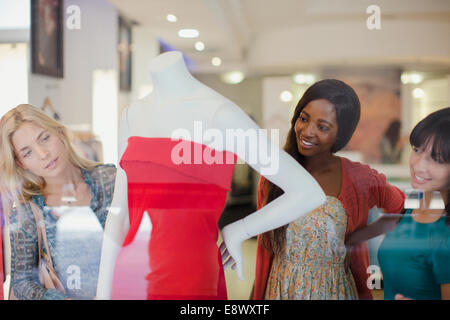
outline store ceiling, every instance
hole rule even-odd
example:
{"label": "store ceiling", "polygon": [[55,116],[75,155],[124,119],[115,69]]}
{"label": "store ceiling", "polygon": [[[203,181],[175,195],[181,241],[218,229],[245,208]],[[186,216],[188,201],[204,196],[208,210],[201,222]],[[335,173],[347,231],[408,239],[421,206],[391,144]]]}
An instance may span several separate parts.
{"label": "store ceiling", "polygon": [[[203,70],[214,70],[210,63],[212,57],[219,56],[223,62],[222,68],[229,69],[240,67],[249,68],[255,57],[251,52],[254,44],[257,43],[258,55],[264,54],[265,49],[260,42],[266,33],[282,32],[297,29],[327,25],[331,27],[347,24],[358,23],[364,26],[369,15],[365,12],[369,5],[376,4],[380,7],[383,21],[440,21],[447,27],[442,31],[450,37],[450,1],[446,0],[299,0],[110,0],[124,16],[135,21],[141,26],[146,28],[172,46],[182,51]],[[296,39],[281,42],[267,41],[266,46],[271,55],[270,64],[277,65],[276,56],[273,46],[279,46],[278,51],[294,50]],[[194,28],[199,30],[200,36],[196,39],[181,39],[177,34],[180,28]],[[194,43],[199,40],[205,43],[206,49],[202,52],[197,52],[194,48]],[[165,17],[170,13],[176,15],[178,19],[175,23],[168,22]],[[258,65],[253,62],[253,69],[264,69],[265,61]],[[438,58],[436,62],[445,64],[450,63],[447,59]],[[288,68],[292,65],[287,59],[284,68]],[[278,64],[282,65],[283,53]],[[378,59],[369,63],[379,63]],[[407,57],[404,59],[414,59],[414,57]],[[320,63],[327,63],[326,59]]]}

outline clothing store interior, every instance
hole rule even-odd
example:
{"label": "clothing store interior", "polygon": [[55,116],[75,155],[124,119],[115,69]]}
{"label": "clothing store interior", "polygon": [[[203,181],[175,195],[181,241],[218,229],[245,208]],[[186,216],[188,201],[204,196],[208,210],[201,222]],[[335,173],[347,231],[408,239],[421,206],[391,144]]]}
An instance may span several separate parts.
{"label": "clothing store interior", "polygon": [[[450,183],[449,119],[450,95],[450,1],[444,0],[147,0],[0,0],[0,136],[1,290],[1,299],[227,299],[232,300],[271,299],[450,299],[450,241],[432,246],[426,237],[449,237],[448,206]],[[174,129],[184,129],[183,146],[202,147],[220,157],[233,150],[208,142],[227,130],[258,130],[259,147],[271,140],[257,160],[235,151],[233,162],[209,164],[168,164]],[[377,233],[369,226],[385,217],[395,218],[395,225]],[[64,143],[62,126],[67,129],[72,148]],[[36,226],[40,216],[44,223],[44,237]],[[41,260],[45,262],[49,284],[42,275]],[[90,162],[76,160],[71,150]],[[248,134],[249,151],[256,141]],[[63,184],[64,191],[56,191],[58,182]],[[42,182],[29,182],[31,174]],[[277,173],[266,171],[268,162]]]}

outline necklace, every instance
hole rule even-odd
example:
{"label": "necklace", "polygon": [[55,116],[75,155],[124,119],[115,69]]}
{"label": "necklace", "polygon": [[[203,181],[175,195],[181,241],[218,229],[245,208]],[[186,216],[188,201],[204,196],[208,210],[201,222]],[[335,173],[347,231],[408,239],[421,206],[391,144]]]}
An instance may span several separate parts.
{"label": "necklace", "polygon": [[77,199],[73,196],[64,196],[64,194],[61,198],[61,201],[68,205],[70,205],[72,203],[77,201]]}
{"label": "necklace", "polygon": [[73,184],[63,184],[61,193],[55,193],[54,192],[53,197],[60,200],[63,204],[64,205],[70,205],[74,203],[75,202],[83,200],[82,198],[78,197]]}
{"label": "necklace", "polygon": [[75,189],[73,184],[64,184],[62,190],[62,194],[61,201],[68,205],[69,205],[77,200],[75,196],[76,194]]}

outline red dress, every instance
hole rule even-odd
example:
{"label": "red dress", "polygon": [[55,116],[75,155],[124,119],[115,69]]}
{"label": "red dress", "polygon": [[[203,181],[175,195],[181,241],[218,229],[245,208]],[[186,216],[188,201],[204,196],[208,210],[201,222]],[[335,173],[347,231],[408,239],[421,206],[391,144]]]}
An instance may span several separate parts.
{"label": "red dress", "polygon": [[[146,299],[227,299],[225,280],[220,252],[217,246],[218,232],[217,224],[224,207],[232,176],[236,156],[229,152],[221,152],[191,141],[179,140],[173,141],[169,138],[148,138],[133,136],[128,139],[128,145],[119,164],[127,174],[130,229],[123,244],[123,249],[133,246],[134,240],[139,241],[136,236],[145,211],[148,212],[152,225],[151,235],[146,252],[142,252],[142,245],[136,245],[134,254],[126,253],[129,265],[136,267],[136,273],[144,274],[142,267],[147,267],[146,280]],[[133,299],[137,297],[136,292],[142,285],[137,284],[130,290],[123,290],[123,283],[128,272],[134,281],[145,281],[133,275],[133,268],[127,268],[127,261],[121,261],[122,267],[115,265],[115,281],[122,278],[122,287],[113,284],[113,299]],[[179,163],[180,157],[184,158],[184,163]]]}

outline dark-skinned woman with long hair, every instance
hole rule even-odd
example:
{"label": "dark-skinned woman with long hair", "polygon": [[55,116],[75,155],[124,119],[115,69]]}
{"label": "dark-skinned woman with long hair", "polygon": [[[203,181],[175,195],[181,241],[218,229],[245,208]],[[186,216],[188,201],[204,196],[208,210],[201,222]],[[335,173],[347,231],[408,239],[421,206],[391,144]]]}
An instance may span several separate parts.
{"label": "dark-skinned woman with long hair", "polygon": [[[298,103],[291,122],[291,126],[284,149],[317,180],[327,196],[327,201],[323,205],[288,225],[267,233],[258,238],[255,284],[252,299],[372,299],[371,293],[367,286],[369,259],[367,244],[361,244],[348,253],[344,243],[346,235],[367,224],[369,210],[376,206],[390,213],[399,213],[402,209],[405,196],[399,189],[387,183],[385,176],[367,166],[335,155],[340,150],[350,141],[360,119],[360,102],[354,90],[342,81],[330,79],[317,82],[308,88]],[[284,192],[262,177],[258,190],[258,207],[265,206]]]}

